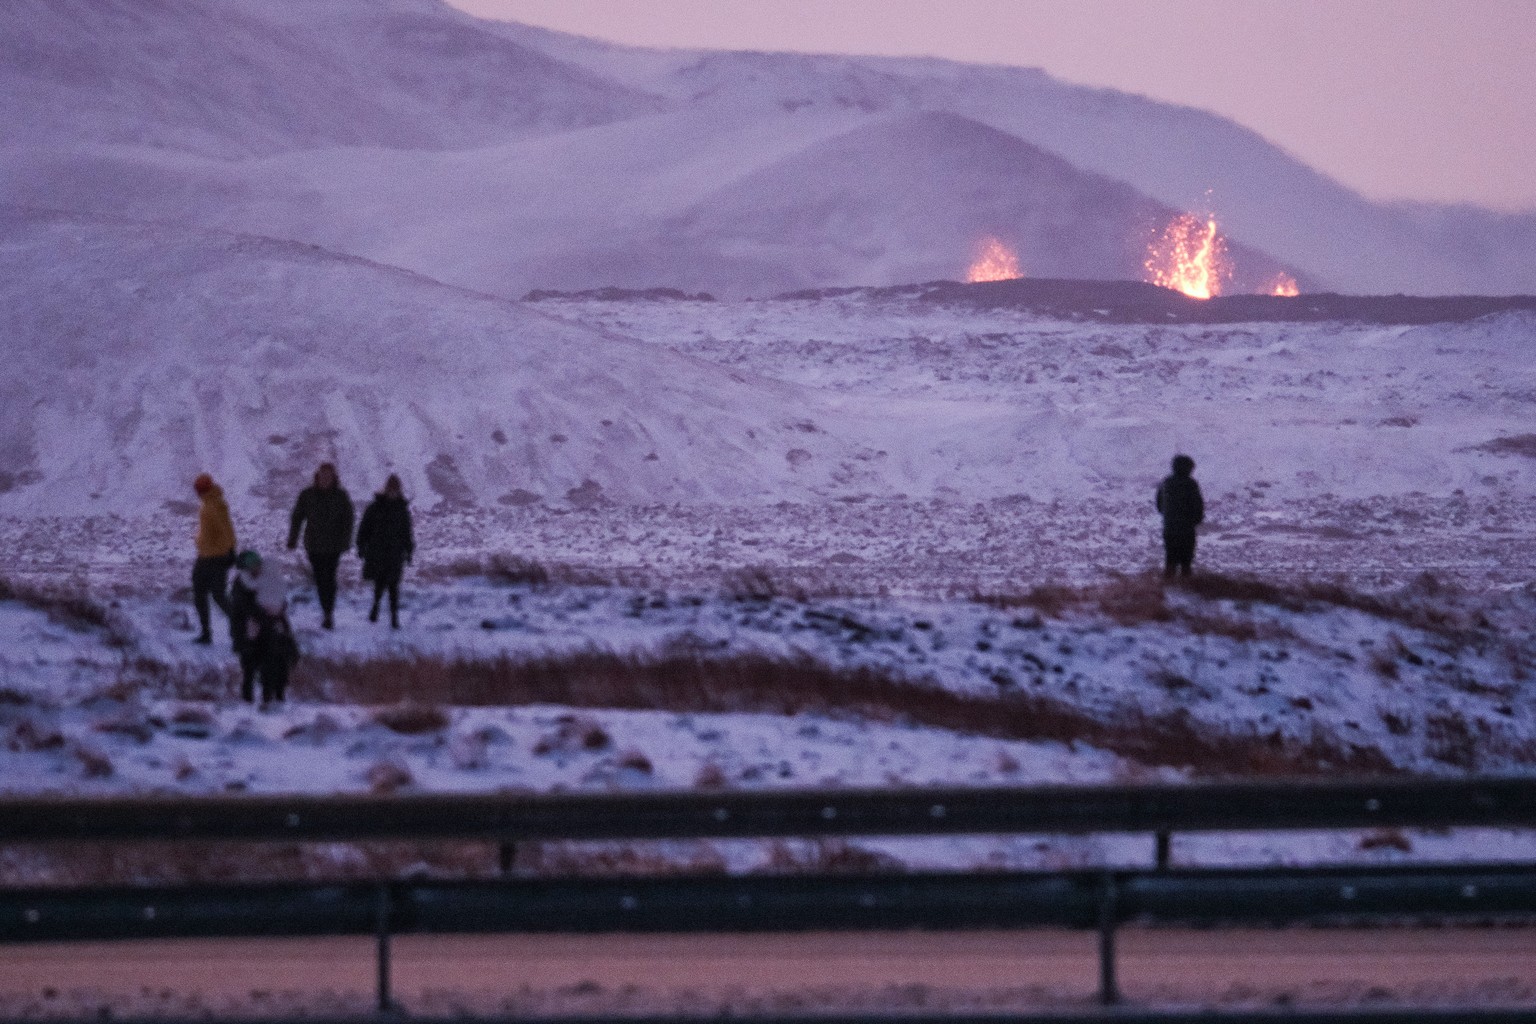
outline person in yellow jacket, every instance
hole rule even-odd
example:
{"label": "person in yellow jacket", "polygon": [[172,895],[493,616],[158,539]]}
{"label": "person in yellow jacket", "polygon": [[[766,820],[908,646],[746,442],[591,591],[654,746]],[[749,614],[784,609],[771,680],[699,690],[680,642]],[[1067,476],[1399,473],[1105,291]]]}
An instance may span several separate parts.
{"label": "person in yellow jacket", "polygon": [[228,507],[221,489],[206,472],[194,479],[193,487],[201,500],[198,530],[196,536],[196,558],[192,572],[193,597],[201,628],[194,642],[206,645],[212,643],[210,620],[210,599],[228,618],[230,609],[226,591],[228,575],[235,561],[236,538]]}

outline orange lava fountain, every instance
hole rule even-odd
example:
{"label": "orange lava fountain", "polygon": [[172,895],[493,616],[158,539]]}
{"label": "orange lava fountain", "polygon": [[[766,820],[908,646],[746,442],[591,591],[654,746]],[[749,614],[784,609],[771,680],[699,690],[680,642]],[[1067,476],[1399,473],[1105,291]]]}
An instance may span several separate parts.
{"label": "orange lava fountain", "polygon": [[980,244],[977,258],[970,266],[967,272],[966,281],[972,283],[1011,280],[1023,277],[1017,254],[1000,240],[994,237],[988,237]]}
{"label": "orange lava fountain", "polygon": [[1150,244],[1144,266],[1150,283],[1175,290],[1194,298],[1207,299],[1220,294],[1223,280],[1231,275],[1226,253],[1226,240],[1218,233],[1216,221],[1211,217],[1202,222],[1192,215],[1184,213],[1168,224],[1161,237]]}
{"label": "orange lava fountain", "polygon": [[1280,272],[1270,284],[1266,294],[1273,296],[1286,297],[1294,297],[1300,294],[1298,282],[1288,274]]}

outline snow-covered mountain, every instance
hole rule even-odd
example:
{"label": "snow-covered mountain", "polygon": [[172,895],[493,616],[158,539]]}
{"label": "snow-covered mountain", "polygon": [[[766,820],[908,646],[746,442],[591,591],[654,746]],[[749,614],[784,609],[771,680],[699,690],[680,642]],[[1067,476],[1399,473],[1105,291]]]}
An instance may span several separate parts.
{"label": "snow-covered mountain", "polygon": [[1214,212],[1233,237],[1306,270],[1335,289],[1358,292],[1462,293],[1493,294],[1536,291],[1536,212],[1513,216],[1466,206],[1372,202],[1305,164],[1248,128],[1209,112],[1112,90],[1064,83],[1038,69],[975,65],[928,58],[888,58],[755,52],[659,51],[622,47],[523,25],[502,25],[499,31],[519,41],[627,84],[684,103],[762,111],[895,113],[930,110],[956,113],[1017,136],[1084,169],[1122,181],[1171,208]]}
{"label": "snow-covered mountain", "polygon": [[468,16],[437,0],[59,0],[21,0],[0,7],[0,192],[9,202],[242,231],[308,242],[510,297],[535,288],[660,285],[757,295],[783,288],[961,276],[983,233],[1012,241],[1033,276],[1138,277],[1147,238],[1173,210],[1212,208],[1234,242],[1241,288],[1282,264],[1312,288],[1394,292],[1536,291],[1536,219],[1441,207],[1404,208],[1373,205],[1229,120],[1129,95],[1063,84],[1036,70],[858,57],[636,50]]}

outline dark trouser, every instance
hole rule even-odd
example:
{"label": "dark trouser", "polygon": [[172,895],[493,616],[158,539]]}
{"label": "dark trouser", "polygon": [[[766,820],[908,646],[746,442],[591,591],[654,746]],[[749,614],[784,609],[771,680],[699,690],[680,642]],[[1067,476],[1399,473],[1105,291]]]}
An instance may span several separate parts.
{"label": "dark trouser", "polygon": [[211,636],[210,600],[228,617],[230,608],[227,593],[227,582],[228,574],[234,563],[233,553],[226,555],[196,558],[192,571],[192,581],[193,597],[203,636]]}
{"label": "dark trouser", "polygon": [[372,614],[376,617],[382,598],[387,591],[391,621],[396,621],[398,617],[400,576],[398,573],[388,579],[374,579],[374,593]]}
{"label": "dark trouser", "polygon": [[242,673],[242,679],[240,695],[242,700],[248,703],[255,703],[254,688],[254,681],[260,667],[260,657],[254,653],[247,651],[240,654],[240,662]]}
{"label": "dark trouser", "polygon": [[337,574],[341,553],[323,553],[312,551],[306,551],[317,590],[319,603],[325,619],[332,619],[337,593]]}
{"label": "dark trouser", "polygon": [[1196,547],[1196,534],[1194,530],[1182,530],[1176,531],[1164,530],[1165,564],[1164,577],[1172,577],[1177,572],[1186,577],[1190,574]]}
{"label": "dark trouser", "polygon": [[240,662],[242,672],[241,699],[249,703],[255,703],[255,681],[259,675],[261,687],[261,699],[264,703],[284,700],[290,668],[287,658],[279,651],[266,651],[262,645],[254,644],[241,653]]}
{"label": "dark trouser", "polygon": [[260,667],[262,698],[263,702],[284,702],[290,668],[287,658],[279,653],[263,658]]}

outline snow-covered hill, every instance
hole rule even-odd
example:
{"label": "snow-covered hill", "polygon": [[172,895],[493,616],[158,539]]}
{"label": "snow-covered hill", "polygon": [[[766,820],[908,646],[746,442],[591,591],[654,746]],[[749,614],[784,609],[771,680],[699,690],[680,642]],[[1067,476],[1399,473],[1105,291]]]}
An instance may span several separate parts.
{"label": "snow-covered hill", "polygon": [[[152,512],[185,496],[190,474],[211,469],[231,493],[287,503],[320,459],[338,459],[359,489],[398,469],[416,492],[453,506],[551,500],[574,502],[765,498],[827,484],[838,464],[856,455],[856,444],[808,422],[824,405],[798,387],[760,380],[629,340],[559,322],[531,308],[451,288],[409,274],[288,242],[4,209],[0,219],[0,356],[5,361],[0,477],[7,511],[29,513]],[[815,451],[813,467],[784,458],[788,450]]]}
{"label": "snow-covered hill", "polygon": [[[727,185],[678,218],[666,237],[699,252],[730,252],[740,276],[718,282],[725,291],[739,291],[785,267],[793,276],[784,289],[855,284],[868,280],[921,281],[958,276],[981,238],[998,237],[1020,255],[1025,274],[1042,277],[1138,279],[1148,242],[1179,212],[1151,201],[1114,179],[1084,172],[1021,139],[952,113],[896,114],[812,146]],[[1237,247],[1232,254],[1241,274],[1232,283],[1240,290],[1259,290],[1283,268],[1265,255]],[[693,272],[709,284],[708,270],[701,266]]]}
{"label": "snow-covered hill", "polygon": [[[0,189],[10,202],[235,230],[309,242],[509,297],[534,289],[664,285],[762,295],[791,285],[898,284],[915,277],[960,277],[982,233],[1013,240],[1028,273],[1110,278],[1139,272],[1147,236],[1171,210],[1212,208],[1237,246],[1239,286],[1251,287],[1279,263],[1316,288],[1426,292],[1536,292],[1536,219],[1446,208],[1396,209],[1369,203],[1228,120],[1136,97],[1064,84],[1034,70],[856,57],[634,50],[467,16],[436,0],[228,0],[212,6],[187,0],[19,0],[0,9]],[[896,145],[924,124],[919,161]]]}

